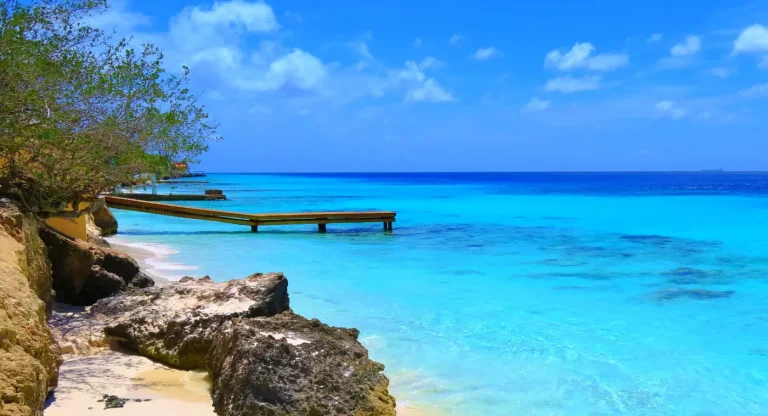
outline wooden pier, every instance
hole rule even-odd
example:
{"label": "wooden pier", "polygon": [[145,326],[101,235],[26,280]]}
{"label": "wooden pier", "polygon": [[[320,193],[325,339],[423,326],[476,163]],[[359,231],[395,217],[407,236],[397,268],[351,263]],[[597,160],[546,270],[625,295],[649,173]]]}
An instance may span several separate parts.
{"label": "wooden pier", "polygon": [[327,224],[344,223],[382,223],[384,230],[392,230],[393,224],[396,220],[396,213],[391,211],[326,212],[271,213],[257,214],[241,213],[201,208],[197,208],[111,196],[106,196],[105,201],[110,208],[122,209],[185,218],[211,221],[250,226],[252,231],[256,232],[262,226],[309,224],[317,224],[319,232],[327,232]]}

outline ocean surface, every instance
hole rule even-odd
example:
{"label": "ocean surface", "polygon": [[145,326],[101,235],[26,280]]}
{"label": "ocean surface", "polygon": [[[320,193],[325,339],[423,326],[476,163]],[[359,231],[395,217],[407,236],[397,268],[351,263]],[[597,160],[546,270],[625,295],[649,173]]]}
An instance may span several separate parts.
{"label": "ocean surface", "polygon": [[393,233],[383,232],[381,224],[329,225],[327,234],[318,234],[314,225],[265,228],[254,234],[246,227],[115,210],[120,232],[116,240],[154,249],[153,271],[171,277],[208,275],[220,282],[258,272],[283,271],[288,278],[292,309],[336,326],[357,327],[373,358],[385,364],[390,387],[402,409],[420,409],[423,414],[470,415],[680,415],[713,416],[768,415],[768,173],[459,173],[453,174],[300,174],[292,175],[208,174],[205,184],[161,185],[160,192],[189,193],[211,188],[223,189],[228,201],[179,203],[186,205],[256,213],[313,210],[397,210]]}

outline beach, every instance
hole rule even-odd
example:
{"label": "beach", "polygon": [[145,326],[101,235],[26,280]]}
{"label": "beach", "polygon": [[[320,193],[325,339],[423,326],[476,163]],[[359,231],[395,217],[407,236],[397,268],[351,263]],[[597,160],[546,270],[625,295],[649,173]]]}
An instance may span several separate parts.
{"label": "beach", "polygon": [[[182,414],[188,416],[215,416],[209,393],[209,385],[204,372],[180,371],[154,362],[146,358],[118,351],[106,350],[83,356],[65,356],[65,360],[60,369],[59,382],[53,397],[45,411],[45,416],[54,416],[107,415],[116,414],[156,416],[175,414]],[[113,395],[128,400],[122,408],[104,409],[104,402],[99,402],[104,394]]]}
{"label": "beach", "polygon": [[[168,414],[182,414],[190,416],[203,416],[214,415],[210,393],[210,383],[205,373],[200,371],[185,371],[174,369],[141,356],[136,355],[113,345],[86,355],[65,355],[60,371],[59,383],[54,396],[45,411],[46,416],[78,416],[86,412],[90,414],[135,414],[139,412],[147,416],[164,416]],[[143,244],[138,241],[126,242],[121,239],[108,238],[112,248],[130,255],[135,259],[143,271],[152,277],[159,286],[173,281],[150,271],[166,258],[170,248]],[[398,403],[397,414],[405,416],[436,416],[442,414],[432,406],[415,404],[406,402]],[[104,409],[104,403],[100,402],[104,393],[128,399],[124,408]],[[58,305],[65,308],[61,312],[73,313],[82,309]]]}
{"label": "beach", "polygon": [[[124,350],[113,344],[99,348],[95,348],[82,355],[68,354],[64,356],[64,362],[60,368],[58,386],[45,411],[45,416],[79,416],[83,414],[142,414],[148,416],[162,416],[170,414],[183,414],[189,416],[215,416],[210,395],[210,383],[205,372],[177,370]],[[155,280],[156,285],[168,284],[169,280],[151,271],[153,266],[147,260],[163,258],[158,252],[143,248],[138,244],[122,244],[110,242],[112,248],[130,255],[135,259],[143,271]],[[84,309],[65,305],[58,305],[54,310],[54,320],[58,314],[68,314],[71,321],[82,319]],[[122,408],[105,409],[102,400],[104,394],[129,399]]]}

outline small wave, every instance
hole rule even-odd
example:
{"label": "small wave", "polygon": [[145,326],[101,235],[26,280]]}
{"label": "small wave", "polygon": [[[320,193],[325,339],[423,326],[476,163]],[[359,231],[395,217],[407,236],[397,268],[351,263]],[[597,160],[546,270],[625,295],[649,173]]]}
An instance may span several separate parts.
{"label": "small wave", "polygon": [[179,251],[170,246],[156,243],[144,242],[137,242],[118,237],[111,237],[106,239],[112,244],[123,246],[135,249],[146,254],[147,257],[140,261],[140,265],[144,272],[170,280],[178,280],[187,274],[178,272],[198,270],[197,266],[169,261],[169,258],[179,253]]}

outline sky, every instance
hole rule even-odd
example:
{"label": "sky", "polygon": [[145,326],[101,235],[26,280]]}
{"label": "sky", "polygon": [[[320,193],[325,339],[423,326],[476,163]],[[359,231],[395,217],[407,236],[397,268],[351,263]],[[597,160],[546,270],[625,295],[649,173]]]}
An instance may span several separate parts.
{"label": "sky", "polygon": [[768,170],[768,1],[685,0],[483,1],[478,2],[434,1],[285,0],[264,2],[241,0],[111,0],[109,10],[92,18],[92,24],[132,38],[133,43],[153,42],[165,52],[167,69],[177,72],[183,64],[191,68],[192,88],[220,128],[224,140],[213,144],[194,169],[218,172],[533,171],[699,170],[703,169]]}

